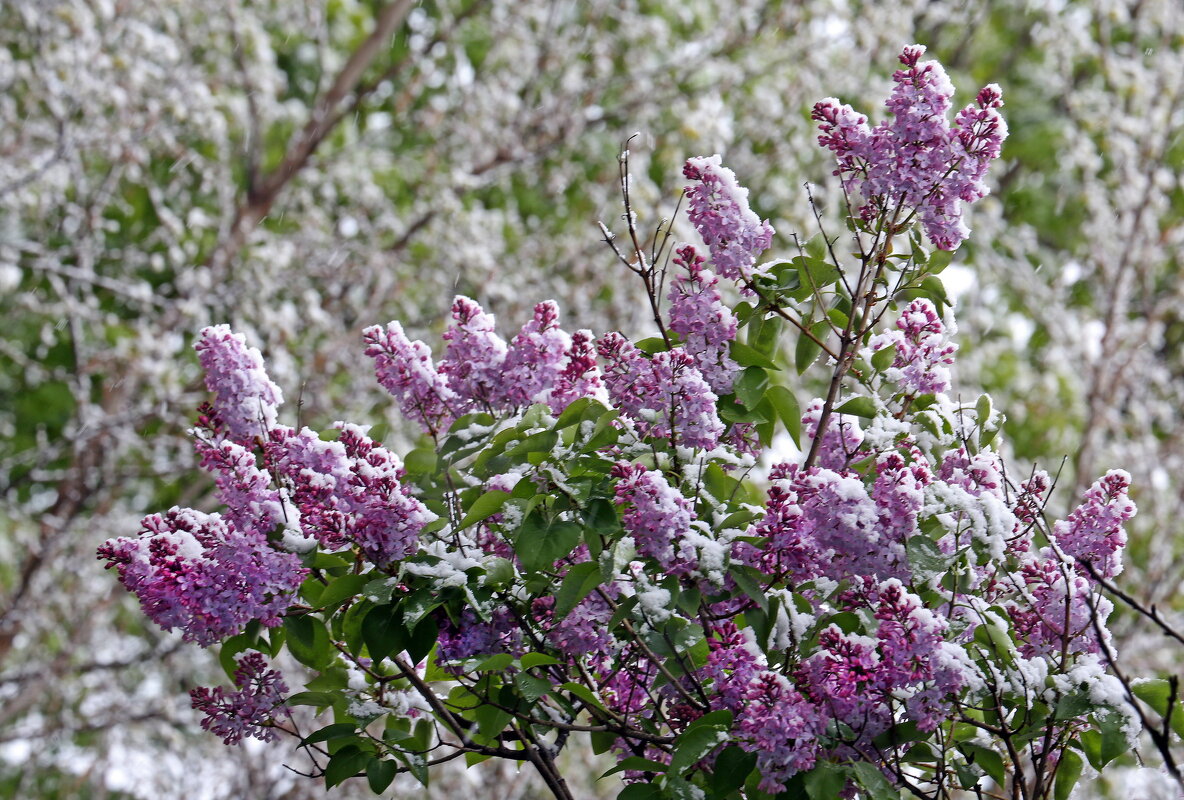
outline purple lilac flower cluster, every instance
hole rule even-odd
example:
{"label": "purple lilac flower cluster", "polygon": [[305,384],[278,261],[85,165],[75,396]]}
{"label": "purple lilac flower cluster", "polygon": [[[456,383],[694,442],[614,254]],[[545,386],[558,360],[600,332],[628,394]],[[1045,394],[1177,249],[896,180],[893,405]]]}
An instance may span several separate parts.
{"label": "purple lilac flower cluster", "polygon": [[239,744],[246,736],[272,742],[278,738],[274,726],[275,715],[280,711],[287,712],[283,705],[288,688],[279,672],[268,668],[261,653],[251,652],[238,659],[234,679],[238,691],[228,691],[220,686],[212,689],[201,687],[190,691],[192,708],[204,712],[205,717],[201,722],[202,728],[221,737],[226,745]]}
{"label": "purple lilac flower cluster", "polygon": [[1061,551],[1075,559],[1091,563],[1101,577],[1112,578],[1122,571],[1121,550],[1125,547],[1126,537],[1123,525],[1133,517],[1136,510],[1127,493],[1130,486],[1130,474],[1121,470],[1112,470],[1087,489],[1083,503],[1072,512],[1067,520],[1058,522],[1053,526],[1052,535]]}
{"label": "purple lilac flower cluster", "polygon": [[670,329],[680,336],[685,350],[691,355],[704,379],[717,395],[730,395],[739,367],[729,354],[729,343],[735,339],[738,325],[736,318],[722,302],[719,293],[715,288],[719,280],[704,266],[704,259],[689,245],[678,250],[673,263],[687,271],[677,277],[670,290]]}
{"label": "purple lilac flower cluster", "polygon": [[591,350],[592,335],[584,330],[570,336],[558,326],[558,307],[552,300],[536,304],[533,316],[508,345],[496,332],[494,318],[469,298],[458,296],[452,305],[452,324],[444,335],[447,344],[445,358],[436,365],[426,344],[408,340],[398,322],[391,322],[386,329],[374,325],[364,332],[368,355],[374,358],[378,380],[397,400],[404,414],[433,435],[447,429],[456,418],[471,411],[504,411],[547,402],[557,414],[578,397],[604,398],[600,375]]}
{"label": "purple lilac flower cluster", "polygon": [[744,282],[749,278],[757,257],[770,246],[774,230],[767,220],[762,222],[748,205],[748,190],[738,184],[734,173],[722,165],[719,154],[708,157],[689,158],[683,168],[684,177],[697,183],[686,188],[689,205],[688,217],[710,250],[714,267],[723,278]]}
{"label": "purple lilac flower cluster", "polygon": [[641,435],[675,440],[681,446],[711,450],[718,445],[725,431],[716,409],[717,396],[703,378],[694,358],[680,347],[648,357],[620,333],[611,332],[598,341],[599,354],[606,363],[604,382],[612,403],[639,425]]}
{"label": "purple lilac flower cluster", "polygon": [[695,515],[692,505],[680,492],[669,484],[660,472],[646,469],[643,465],[618,462],[613,468],[611,476],[616,479],[615,492],[617,504],[629,506],[622,519],[624,530],[634,539],[638,554],[655,559],[662,568],[673,574],[687,571],[694,556],[694,549],[686,545],[685,540]]}
{"label": "purple lilac flower cluster", "polygon": [[811,115],[820,127],[819,143],[834,154],[838,163],[835,174],[842,178],[845,188],[862,197],[861,216],[869,221],[884,215],[893,227],[905,223],[911,209],[919,215],[925,232],[937,248],[955,250],[970,233],[962,220],[962,202],[972,203],[989,193],[983,179],[991,161],[998,157],[1008,129],[998,110],[1003,104],[999,87],[992,84],[980,91],[975,102],[961,110],[950,127],[948,117],[954,90],[942,66],[934,61],[919,61],[926,48],[916,44],[904,48],[899,58],[904,68],[894,73],[895,86],[885,105],[893,117],[870,129],[867,118],[831,97],[816,104]]}
{"label": "purple lilac flower cluster", "polygon": [[140,536],[111,539],[99,548],[98,555],[117,569],[121,583],[139,598],[145,614],[164,629],[181,628],[184,639],[206,647],[240,632],[250,620],[258,620],[268,626],[278,625],[307,573],[295,555],[274,550],[263,535],[254,531],[239,531],[223,516],[175,507],[165,513],[146,516]]}
{"label": "purple lilac flower cluster", "polygon": [[911,301],[896,320],[896,330],[872,336],[868,348],[871,353],[895,346],[894,362],[885,371],[885,377],[898,384],[906,395],[934,394],[948,391],[950,387],[950,367],[953,363],[957,345],[949,340],[955,331],[942,321],[931,301],[921,298]]}
{"label": "purple lilac flower cluster", "polygon": [[270,379],[265,370],[261,354],[256,348],[247,348],[243,334],[232,332],[228,325],[217,325],[201,330],[195,349],[205,373],[206,387],[216,395],[215,409],[228,435],[240,443],[249,444],[277,423],[278,406],[283,402],[282,391]]}

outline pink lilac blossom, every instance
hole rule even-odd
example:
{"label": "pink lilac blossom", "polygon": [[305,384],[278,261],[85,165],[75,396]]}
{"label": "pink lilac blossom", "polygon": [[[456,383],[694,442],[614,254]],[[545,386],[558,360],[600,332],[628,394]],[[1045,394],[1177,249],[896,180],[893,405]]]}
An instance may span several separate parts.
{"label": "pink lilac blossom", "polygon": [[213,431],[200,429],[195,430],[195,448],[200,457],[201,466],[214,476],[218,499],[226,507],[225,518],[239,531],[268,534],[285,521],[281,498],[268,471],[258,468],[256,454],[230,439],[216,440]]}
{"label": "pink lilac blossom", "polygon": [[1114,606],[1107,598],[1094,592],[1094,586],[1086,577],[1078,574],[1074,566],[1064,562],[1050,549],[1046,548],[1040,552],[1028,556],[1020,571],[1026,586],[1027,599],[1009,604],[1009,612],[1019,638],[1021,654],[1026,658],[1098,653],[1100,649],[1094,622],[1095,614],[1105,642],[1109,643],[1109,633],[1105,628],[1105,623]]}
{"label": "pink lilac blossom", "polygon": [[608,397],[596,358],[595,339],[589,330],[580,330],[572,334],[567,360],[557,376],[547,396],[548,401],[554,413],[559,414],[576,399],[588,397],[606,404]]}
{"label": "pink lilac blossom", "polygon": [[599,593],[594,592],[580,602],[563,619],[555,620],[553,610],[555,598],[550,596],[536,599],[532,604],[532,615],[545,629],[547,642],[569,658],[576,659],[588,656],[596,666],[606,665],[614,650],[614,640],[607,627],[615,610]]}
{"label": "pink lilac blossom", "polygon": [[981,451],[971,456],[963,446],[943,453],[937,475],[940,482],[960,487],[973,496],[993,495],[1001,500],[1006,501],[1001,459],[998,454],[991,451]]}
{"label": "pink lilac blossom", "polygon": [[722,165],[720,155],[687,159],[683,170],[684,176],[698,184],[687,187],[686,193],[689,200],[688,217],[710,250],[713,263],[721,276],[727,279],[742,281],[748,277],[758,255],[770,246],[774,230],[767,220],[763,222],[750,208],[748,202],[748,190],[739,185],[733,172]]}
{"label": "pink lilac blossom", "polygon": [[694,360],[702,376],[717,395],[731,394],[735,377],[740,368],[730,356],[729,345],[736,337],[738,321],[721,300],[719,293],[715,288],[719,280],[703,265],[705,260],[689,245],[678,250],[673,263],[686,270],[686,274],[677,276],[670,289],[670,329],[680,336],[685,350]]}
{"label": "pink lilac blossom", "polygon": [[[864,436],[862,429],[852,417],[831,413],[818,453],[818,465],[829,470],[842,470],[846,468],[863,442]],[[817,437],[824,402],[816,398],[808,404],[801,418],[801,429],[811,442]]]}
{"label": "pink lilac blossom", "polygon": [[856,576],[903,577],[908,573],[903,539],[908,533],[883,524],[885,516],[893,513],[892,503],[876,504],[858,476],[816,467],[802,471],[797,464],[776,466],[770,476],[771,483],[765,516],[753,526],[752,533],[764,540],[759,563],[764,571],[799,582],[822,576],[843,581]]}
{"label": "pink lilac blossom", "polygon": [[696,516],[690,501],[668,483],[660,472],[646,469],[643,465],[618,462],[612,469],[611,476],[616,479],[615,500],[616,504],[629,506],[622,519],[623,528],[634,539],[638,554],[656,559],[663,569],[671,573],[687,572],[695,550],[684,548],[684,541]]}
{"label": "pink lilac blossom", "polygon": [[457,662],[472,658],[486,656],[504,652],[517,653],[521,651],[521,630],[512,614],[506,608],[494,611],[489,621],[482,620],[472,609],[466,608],[456,621],[444,616],[439,632],[438,647],[438,657],[441,662]]}
{"label": "pink lilac blossom", "polygon": [[949,340],[954,332],[953,326],[944,325],[934,306],[929,300],[921,298],[913,301],[903,310],[896,323],[898,330],[872,336],[868,349],[873,353],[888,347],[896,347],[892,365],[885,372],[885,377],[898,384],[907,396],[949,392],[950,386],[950,367],[953,363],[957,345]]}
{"label": "pink lilac blossom", "polygon": [[570,358],[569,353],[572,347],[572,338],[558,326],[559,308],[553,300],[535,305],[533,317],[512,340],[501,369],[501,402],[511,407],[522,407],[545,400],[547,392],[554,387]]}
{"label": "pink lilac blossom", "polygon": [[409,340],[399,322],[391,322],[385,329],[376,325],[364,330],[365,354],[375,360],[375,369],[378,382],[396,399],[404,416],[419,424],[427,433],[434,435],[445,430],[458,416],[461,400],[449,386],[446,377],[437,370],[429,347],[422,342]]}
{"label": "pink lilac blossom", "polygon": [[226,745],[239,744],[246,736],[266,741],[275,741],[278,737],[273,725],[276,714],[286,710],[283,705],[288,688],[279,672],[267,668],[262,654],[252,652],[238,659],[234,679],[238,690],[229,692],[222,686],[211,689],[203,687],[190,691],[192,707],[206,714],[200,727],[221,737]]}
{"label": "pink lilac blossom", "polygon": [[240,531],[220,515],[175,507],[164,514],[153,514],[143,519],[141,535],[108,540],[98,551],[99,557],[108,561],[108,568],[115,567],[124,586],[137,596],[146,615],[167,631],[180,627],[184,639],[205,647],[241,632],[250,620],[259,620],[264,626],[275,627],[291,604],[300,585],[307,573],[295,555],[274,550],[261,533]]}
{"label": "pink lilac blossom", "polygon": [[898,550],[897,557],[903,559],[903,546],[907,539],[917,532],[918,518],[924,503],[924,488],[933,482],[934,478],[926,463],[919,457],[909,464],[901,454],[893,452],[882,455],[877,459],[875,477],[871,495],[878,511],[880,527],[893,548]]}
{"label": "pink lilac blossom", "polygon": [[717,396],[706,383],[696,366],[693,358],[680,348],[658,353],[651,360],[620,334],[612,331],[598,341],[598,353],[608,363],[603,377],[612,402],[638,424],[642,435],[671,439],[681,446],[710,450],[716,447],[725,431],[716,411]]}
{"label": "pink lilac blossom", "polygon": [[1100,577],[1113,578],[1122,571],[1121,552],[1126,543],[1126,534],[1122,526],[1136,514],[1136,508],[1127,495],[1130,484],[1130,474],[1121,470],[1112,470],[1093,484],[1085,494],[1083,502],[1072,512],[1067,520],[1055,522],[1051,534],[1061,551],[1073,558],[1091,563]]}
{"label": "pink lilac blossom", "polygon": [[276,472],[289,483],[293,503],[299,509],[301,528],[327,549],[337,549],[354,542],[372,563],[382,567],[406,557],[416,550],[421,529],[437,518],[400,483],[403,468],[395,456],[369,438],[362,427],[338,422],[341,433],[336,442],[326,442],[307,427],[298,433],[289,428],[274,428],[267,446],[267,455]]}
{"label": "pink lilac blossom", "polygon": [[961,204],[974,202],[988,193],[983,178],[989,165],[999,154],[1008,129],[998,110],[1002,105],[1001,93],[994,83],[980,91],[975,101],[957,114],[952,128],[947,121],[954,89],[940,63],[919,61],[926,49],[918,44],[903,48],[900,60],[904,68],[894,72],[895,87],[885,104],[893,117],[870,129],[866,118],[834,98],[826,98],[814,106],[812,117],[820,126],[819,144],[833,153],[846,190],[862,196],[861,216],[868,221],[889,213],[895,222],[904,217],[900,209],[915,209],[930,240],[941,249],[954,250],[970,233],[963,221]]}
{"label": "pink lilac blossom", "polygon": [[786,677],[778,673],[765,670],[757,674],[747,687],[734,724],[736,743],[743,749],[757,754],[756,771],[761,777],[759,788],[770,795],[785,791],[785,782],[795,774],[812,769],[820,753],[819,738],[825,731],[826,719],[819,709],[799,692]]}
{"label": "pink lilac blossom", "polygon": [[215,407],[217,419],[225,426],[226,433],[237,442],[247,444],[265,436],[267,430],[276,424],[278,417],[278,407],[283,401],[282,391],[268,377],[260,352],[255,348],[247,348],[244,335],[233,332],[226,324],[203,328],[194,347],[204,370],[206,387],[216,395]]}
{"label": "pink lilac blossom", "polygon": [[504,392],[503,364],[507,355],[507,345],[495,331],[495,318],[484,312],[480,305],[466,297],[456,296],[452,306],[453,323],[444,334],[447,345],[445,358],[440,364],[440,372],[447,376],[449,386],[456,394],[483,409],[498,407]]}

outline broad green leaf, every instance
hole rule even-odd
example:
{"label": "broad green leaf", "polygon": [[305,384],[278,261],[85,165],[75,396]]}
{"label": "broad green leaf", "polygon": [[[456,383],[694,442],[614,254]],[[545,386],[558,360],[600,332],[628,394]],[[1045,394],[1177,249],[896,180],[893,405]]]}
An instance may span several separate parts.
{"label": "broad green leaf", "polygon": [[370,610],[362,621],[361,629],[362,637],[371,658],[377,662],[406,648],[407,632],[400,613],[387,606],[377,606]]}
{"label": "broad green leaf", "polygon": [[861,417],[870,419],[876,416],[877,411],[875,403],[871,398],[863,396],[858,396],[850,399],[835,409],[836,413]]}
{"label": "broad green leaf", "polygon": [[891,345],[874,352],[871,358],[871,366],[878,372],[883,372],[890,367],[894,363],[896,355],[896,345]]}
{"label": "broad green leaf", "polygon": [[636,756],[632,756],[621,760],[617,765],[603,773],[599,778],[604,778],[622,771],[631,770],[657,773],[661,774],[667,772],[667,765],[661,762],[654,761]]}
{"label": "broad green leaf", "polygon": [[553,689],[553,685],[548,680],[524,673],[519,673],[514,676],[514,682],[524,698],[532,704]]}
{"label": "broad green leaf", "polygon": [[494,671],[499,672],[503,671],[513,664],[514,660],[514,656],[510,653],[503,652],[491,655],[481,662],[475,669],[476,672],[483,672]]}
{"label": "broad green leaf", "polygon": [[749,345],[733,340],[730,344],[730,353],[733,360],[742,367],[755,366],[767,369],[779,369],[771,358]]}
{"label": "broad green leaf", "polygon": [[464,528],[483,520],[501,511],[510,496],[509,492],[497,489],[493,489],[486,492],[479,497],[474,502],[461,522],[459,527]]}
{"label": "broad green leaf", "polygon": [[790,436],[796,445],[800,447],[801,425],[801,408],[795,396],[787,387],[775,385],[770,388],[766,394],[767,399],[771,402]]}
{"label": "broad green leaf", "polygon": [[804,780],[807,793],[811,800],[834,800],[838,798],[848,779],[846,771],[835,765],[823,761],[805,775]]}
{"label": "broad green leaf", "polygon": [[[795,367],[799,375],[804,373],[816,359],[821,352],[821,347],[812,339],[803,333],[799,333],[795,347]],[[826,327],[829,332],[829,325],[823,323]]]}
{"label": "broad green leaf", "polygon": [[875,765],[866,761],[856,761],[851,767],[860,786],[867,791],[867,795],[873,800],[899,800],[901,794]]}
{"label": "broad green leaf", "polygon": [[530,652],[522,655],[520,659],[520,665],[523,670],[527,670],[535,667],[552,665],[560,663],[559,660],[547,654],[535,652]]}
{"label": "broad green leaf", "polygon": [[556,595],[554,614],[557,620],[565,617],[586,597],[601,583],[600,567],[595,562],[584,562],[572,566],[565,577]]}
{"label": "broad green leaf", "polygon": [[664,794],[657,785],[645,783],[636,783],[625,787],[618,795],[616,800],[663,800]]}
{"label": "broad green leaf", "polygon": [[714,796],[719,797],[725,797],[735,790],[744,785],[745,780],[756,764],[757,754],[748,752],[735,745],[730,745],[721,751],[716,758],[712,774],[709,780],[709,785]]}
{"label": "broad green leaf", "polygon": [[[437,455],[434,449],[429,447],[422,447],[410,451],[403,459],[404,467],[409,475],[430,475],[435,472],[438,461]],[[393,762],[380,762],[389,764]]]}
{"label": "broad green leaf", "polygon": [[534,571],[550,568],[557,559],[570,553],[580,541],[582,530],[580,526],[571,522],[560,521],[548,524],[537,511],[530,513],[515,535],[514,545],[515,551],[526,570]]}
{"label": "broad green leaf", "polygon": [[[1145,702],[1161,717],[1167,717],[1173,694],[1171,681],[1163,679],[1141,681],[1132,686],[1132,693],[1139,699]],[[1175,700],[1175,704],[1171,706],[1171,715],[1170,724],[1173,730],[1184,739],[1184,705],[1181,704],[1177,689]]]}
{"label": "broad green leaf", "polygon": [[329,741],[333,739],[356,735],[357,727],[352,721],[347,723],[337,723],[331,724],[312,733],[301,740],[301,746],[305,745]]}
{"label": "broad green leaf", "polygon": [[765,392],[769,386],[769,377],[767,372],[763,367],[751,366],[746,368],[739,378],[735,381],[735,394],[748,409],[755,409],[763,399]]}
{"label": "broad green leaf", "polygon": [[994,780],[997,786],[1002,787],[1006,786],[1006,774],[1005,767],[1002,757],[994,751],[985,747],[968,742],[958,746],[967,757],[984,770],[984,772]]}
{"label": "broad green leaf", "polygon": [[327,788],[331,788],[356,775],[367,767],[371,756],[353,745],[340,750],[331,756],[325,770],[324,776]]}
{"label": "broad green leaf", "polygon": [[1057,766],[1054,787],[1054,800],[1068,800],[1083,770],[1083,763],[1081,757],[1073,750],[1064,747],[1061,751],[1060,759]]}
{"label": "broad green leaf", "polygon": [[303,664],[316,670],[323,670],[331,664],[335,655],[324,623],[308,615],[284,617],[284,626],[287,633],[287,646],[295,658]]}
{"label": "broad green leaf", "polygon": [[377,795],[383,794],[393,781],[398,771],[398,766],[396,762],[389,760],[383,760],[373,757],[366,766],[366,774],[371,791]]}
{"label": "broad green leaf", "polygon": [[371,580],[372,575],[349,574],[333,579],[327,584],[318,601],[317,605],[323,607],[331,607],[357,595]]}

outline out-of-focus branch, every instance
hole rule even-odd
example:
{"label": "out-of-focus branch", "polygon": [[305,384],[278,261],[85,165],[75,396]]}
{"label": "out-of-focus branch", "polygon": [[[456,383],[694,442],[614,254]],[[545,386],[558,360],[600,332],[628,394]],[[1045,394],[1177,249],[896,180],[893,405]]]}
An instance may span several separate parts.
{"label": "out-of-focus branch", "polygon": [[[381,9],[376,17],[374,29],[350,57],[329,88],[319,99],[303,129],[294,136],[283,159],[275,169],[253,181],[243,202],[237,207],[227,236],[214,251],[209,260],[210,266],[224,268],[243,246],[250,234],[267,215],[283,189],[305,165],[342,118],[341,105],[358,86],[362,77],[399,26],[403,24],[415,0],[396,0]],[[373,91],[377,84],[372,84],[364,88],[367,93]]]}

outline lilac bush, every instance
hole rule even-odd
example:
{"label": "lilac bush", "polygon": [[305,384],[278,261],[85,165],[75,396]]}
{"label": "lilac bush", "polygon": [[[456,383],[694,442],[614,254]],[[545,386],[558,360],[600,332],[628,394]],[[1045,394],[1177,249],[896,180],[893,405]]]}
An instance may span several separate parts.
{"label": "lilac bush", "polygon": [[[456,757],[529,761],[558,799],[571,796],[554,758],[573,734],[617,758],[624,800],[714,798],[947,797],[962,790],[1017,798],[1067,796],[1086,764],[1102,769],[1139,729],[1130,682],[1120,677],[1105,626],[1111,608],[1098,583],[1120,572],[1124,524],[1134,513],[1126,473],[1109,472],[1063,522],[1045,519],[1050,477],[1037,470],[1017,484],[995,446],[1001,420],[986,395],[967,405],[952,393],[953,327],[930,248],[954,248],[966,234],[960,204],[984,195],[983,176],[1005,133],[997,88],[989,87],[948,126],[952,89],[944,72],[910,46],[888,107],[894,117],[875,128],[836,101],[821,102],[814,113],[847,187],[862,199],[847,242],[812,241],[788,260],[756,263],[774,235],[718,156],[687,161],[689,215],[711,258],[689,245],[644,252],[627,213],[634,253],[615,252],[645,283],[659,336],[643,340],[562,330],[556,304],[543,302],[508,344],[476,301],[456,297],[441,360],[394,322],[364,331],[365,351],[404,416],[423,430],[423,445],[400,459],[351,423],[324,434],[279,423],[280,396],[243,340],[222,327],[204,330],[198,347],[215,400],[195,429],[196,444],[228,510],[224,518],[180,508],[146,518],[141,536],[112,540],[100,552],[154,620],[203,646],[223,641],[223,659],[248,650],[232,676],[239,691],[197,690],[192,700],[227,743],[288,732],[313,756],[330,786],[363,773],[378,793],[402,770],[427,782],[431,765]],[[278,703],[288,689],[265,661],[286,649],[314,675],[285,707],[309,706],[324,726],[306,731]],[[824,352],[829,392],[801,407],[778,373],[809,370]],[[787,328],[799,332],[792,365],[779,338]],[[745,300],[725,308],[721,279]]]}

